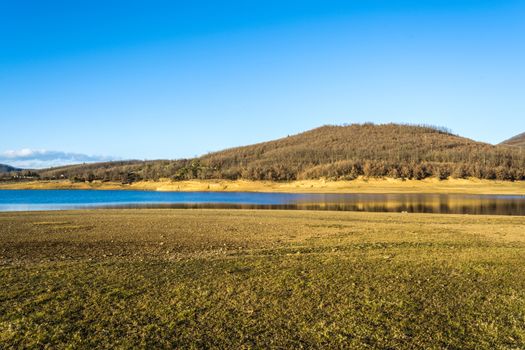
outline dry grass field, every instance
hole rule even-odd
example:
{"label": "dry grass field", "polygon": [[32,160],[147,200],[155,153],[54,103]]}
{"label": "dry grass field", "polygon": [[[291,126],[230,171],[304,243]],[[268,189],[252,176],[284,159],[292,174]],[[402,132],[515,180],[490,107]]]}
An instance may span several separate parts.
{"label": "dry grass field", "polygon": [[94,210],[84,211],[0,213],[0,348],[82,348],[97,349],[120,348],[281,348],[426,349],[523,349],[525,345],[525,217],[470,216],[385,213],[221,210]]}

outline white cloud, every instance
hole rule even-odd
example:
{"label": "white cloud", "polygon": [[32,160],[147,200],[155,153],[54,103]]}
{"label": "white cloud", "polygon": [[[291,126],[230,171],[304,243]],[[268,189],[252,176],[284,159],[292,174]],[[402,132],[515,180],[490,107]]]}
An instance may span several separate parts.
{"label": "white cloud", "polygon": [[[2,155],[7,158],[27,157],[32,155],[36,152],[35,151],[28,149],[23,149],[19,150],[11,150],[5,151]],[[39,151],[42,152],[46,152],[44,151]]]}
{"label": "white cloud", "polygon": [[34,169],[52,167],[72,164],[109,161],[118,159],[119,158],[104,156],[95,156],[77,153],[45,150],[19,149],[21,150],[8,150],[0,153],[0,163],[9,165],[20,168],[29,168]]}

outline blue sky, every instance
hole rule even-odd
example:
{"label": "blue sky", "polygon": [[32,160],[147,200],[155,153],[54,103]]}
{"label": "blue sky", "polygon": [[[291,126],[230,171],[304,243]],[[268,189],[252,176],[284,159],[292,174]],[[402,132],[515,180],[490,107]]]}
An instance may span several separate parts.
{"label": "blue sky", "polygon": [[189,157],[224,148],[278,138],[322,125],[372,121],[377,123],[392,122],[421,123],[447,126],[460,135],[495,144],[525,130],[525,1],[443,0],[398,1],[394,0],[318,1],[0,1],[0,163],[39,167],[73,162],[114,159],[148,159]]}

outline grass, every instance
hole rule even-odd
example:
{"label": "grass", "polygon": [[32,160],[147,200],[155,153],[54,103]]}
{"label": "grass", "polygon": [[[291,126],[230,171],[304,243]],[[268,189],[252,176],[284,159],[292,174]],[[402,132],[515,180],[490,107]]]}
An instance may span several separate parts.
{"label": "grass", "polygon": [[112,182],[72,182],[68,180],[13,182],[0,182],[0,189],[86,189],[109,190],[129,189],[134,190],[172,191],[203,191],[226,192],[238,191],[247,192],[281,192],[304,193],[430,193],[489,194],[525,195],[525,181],[504,181],[472,179],[457,179],[439,180],[435,178],[429,178],[422,180],[407,180],[387,178],[380,179],[376,178],[365,178],[361,177],[355,180],[349,181],[306,180],[284,182],[237,180],[233,181],[227,180],[201,180],[173,181],[166,179],[158,181],[139,181],[130,185]]}
{"label": "grass", "polygon": [[525,217],[469,216],[380,213],[221,210],[95,210],[87,211],[0,213],[0,348],[320,348],[395,349],[522,349],[525,345]]}

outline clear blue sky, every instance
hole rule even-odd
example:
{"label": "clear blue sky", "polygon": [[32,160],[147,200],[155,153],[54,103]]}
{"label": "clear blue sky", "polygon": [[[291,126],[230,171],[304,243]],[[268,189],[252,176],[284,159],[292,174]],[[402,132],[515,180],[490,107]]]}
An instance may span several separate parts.
{"label": "clear blue sky", "polygon": [[82,154],[111,157],[144,159],[189,157],[224,148],[278,138],[322,125],[370,121],[378,123],[389,122],[425,123],[446,126],[458,134],[494,144],[525,130],[525,1],[444,0],[272,1],[4,1],[0,0],[0,162],[24,163],[18,157],[67,153],[63,159],[82,159]]}

